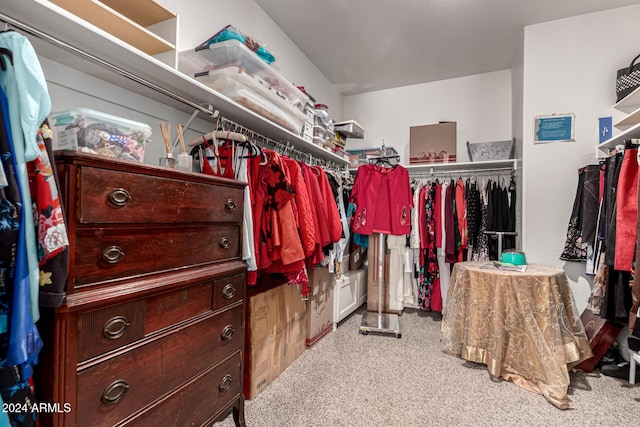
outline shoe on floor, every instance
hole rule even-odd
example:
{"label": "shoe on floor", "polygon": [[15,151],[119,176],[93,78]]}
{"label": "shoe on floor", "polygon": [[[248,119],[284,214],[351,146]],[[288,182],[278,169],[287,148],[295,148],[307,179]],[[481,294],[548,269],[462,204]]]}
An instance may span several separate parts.
{"label": "shoe on floor", "polygon": [[[604,375],[621,379],[628,381],[629,377],[630,366],[629,362],[625,362],[617,364],[610,364],[601,366],[600,369],[601,373]],[[636,369],[636,383],[640,383],[640,369]],[[640,354],[633,355],[635,360],[636,356],[640,359]],[[640,360],[637,362],[640,363]]]}

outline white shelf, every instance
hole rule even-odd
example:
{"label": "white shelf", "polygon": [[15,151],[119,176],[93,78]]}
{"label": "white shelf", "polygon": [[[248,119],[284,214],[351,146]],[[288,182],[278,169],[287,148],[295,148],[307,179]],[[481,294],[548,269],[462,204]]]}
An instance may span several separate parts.
{"label": "white shelf", "polygon": [[[193,112],[194,106],[209,104],[227,118],[269,138],[279,141],[286,140],[298,150],[310,154],[320,159],[334,162],[340,165],[347,165],[349,161],[312,143],[259,115],[147,54],[46,0],[22,0],[6,2],[0,11],[0,19],[9,21],[17,30],[24,30],[39,55],[63,64],[186,112]],[[51,38],[64,42],[65,46],[52,42]],[[78,51],[88,54],[93,58],[89,59]]]}
{"label": "white shelf", "polygon": [[640,123],[640,108],[638,108],[624,117],[624,118],[615,123],[614,127],[621,130],[625,130],[639,123]]}
{"label": "white shelf", "polygon": [[[614,124],[615,128],[621,131],[608,140],[598,145],[597,148],[600,152],[606,155],[609,150],[613,149],[618,145],[622,145],[627,140],[640,138],[640,87],[612,106],[612,113],[616,116],[617,120]],[[619,112],[625,113],[622,115],[614,113]]]}
{"label": "white shelf", "polygon": [[[154,2],[148,0],[143,2],[139,0],[134,3],[126,1],[72,0],[50,0],[52,2],[85,20],[97,26],[149,54],[154,55],[176,49],[175,43],[166,40],[146,28],[163,21],[170,19],[175,19],[176,15],[170,12]],[[141,13],[142,9],[147,13]]]}
{"label": "white shelf", "polygon": [[606,153],[606,151],[615,148],[616,145],[624,144],[624,140],[635,139],[640,138],[640,122],[614,136],[608,140],[597,146],[598,149]]}
{"label": "white shelf", "polygon": [[640,108],[640,87],[639,87],[627,96],[615,104],[614,104],[612,108],[625,113],[630,113]]}

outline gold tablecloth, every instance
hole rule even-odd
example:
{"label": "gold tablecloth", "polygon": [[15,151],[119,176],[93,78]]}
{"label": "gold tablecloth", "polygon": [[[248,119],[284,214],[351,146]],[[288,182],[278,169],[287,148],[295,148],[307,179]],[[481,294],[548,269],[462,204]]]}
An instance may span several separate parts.
{"label": "gold tablecloth", "polygon": [[494,266],[491,261],[456,263],[452,272],[450,287],[441,327],[445,352],[470,361],[486,364],[491,375],[508,380],[530,391],[544,395],[550,402],[560,409],[570,408],[567,391],[570,380],[568,370],[593,355],[572,295],[566,275],[563,270],[537,265],[528,265],[526,272],[503,271]]}

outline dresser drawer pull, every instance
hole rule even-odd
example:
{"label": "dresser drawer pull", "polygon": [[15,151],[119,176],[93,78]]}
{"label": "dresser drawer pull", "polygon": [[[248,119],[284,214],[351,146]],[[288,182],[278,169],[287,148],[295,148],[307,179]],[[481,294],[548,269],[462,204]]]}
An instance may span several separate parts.
{"label": "dresser drawer pull", "polygon": [[229,283],[223,288],[223,294],[224,298],[228,299],[232,299],[235,295],[236,294],[236,290],[235,286]]}
{"label": "dresser drawer pull", "polygon": [[230,248],[231,244],[231,240],[229,239],[230,238],[224,237],[220,239],[219,245],[222,249],[226,249]]}
{"label": "dresser drawer pull", "polygon": [[124,206],[131,200],[131,196],[126,190],[121,188],[117,188],[109,193],[109,199],[112,204],[118,207]]}
{"label": "dresser drawer pull", "polygon": [[220,382],[219,386],[219,390],[221,391],[225,391],[229,389],[232,383],[232,376],[228,374],[224,376]]}
{"label": "dresser drawer pull", "polygon": [[130,324],[124,316],[117,316],[108,320],[105,324],[103,328],[103,334],[105,338],[112,340],[122,337],[130,325]]}
{"label": "dresser drawer pull", "polygon": [[124,258],[125,254],[121,248],[117,246],[109,246],[103,250],[102,258],[106,262],[110,264],[116,264]]}
{"label": "dresser drawer pull", "polygon": [[108,386],[105,389],[102,394],[101,400],[104,404],[109,405],[113,405],[117,403],[123,399],[127,392],[129,388],[129,386],[126,381],[122,380],[116,380]]}
{"label": "dresser drawer pull", "polygon": [[235,210],[237,206],[236,202],[232,199],[228,199],[226,203],[225,204],[225,209],[227,212],[231,212]]}
{"label": "dresser drawer pull", "polygon": [[235,331],[232,325],[227,325],[223,330],[221,334],[221,336],[222,340],[227,341],[231,340],[233,336]]}

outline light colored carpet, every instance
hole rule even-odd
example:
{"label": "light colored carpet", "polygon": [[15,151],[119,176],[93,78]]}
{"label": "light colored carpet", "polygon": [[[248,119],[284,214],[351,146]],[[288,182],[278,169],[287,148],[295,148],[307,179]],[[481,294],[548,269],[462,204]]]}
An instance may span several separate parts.
{"label": "light colored carpet", "polygon": [[[399,318],[402,338],[378,334],[360,335],[361,312],[355,313],[314,347],[307,350],[255,399],[246,401],[245,414],[248,427],[359,426],[543,426],[590,426],[609,427],[638,425],[640,409],[640,385],[630,385],[627,381],[601,375],[598,370],[588,374],[582,372],[572,373],[569,393],[572,409],[564,411],[556,408],[542,396],[527,391],[510,382],[491,380],[485,365],[471,363],[441,352],[440,323],[438,315],[410,310]],[[217,425],[221,427],[234,426],[232,416]]]}

